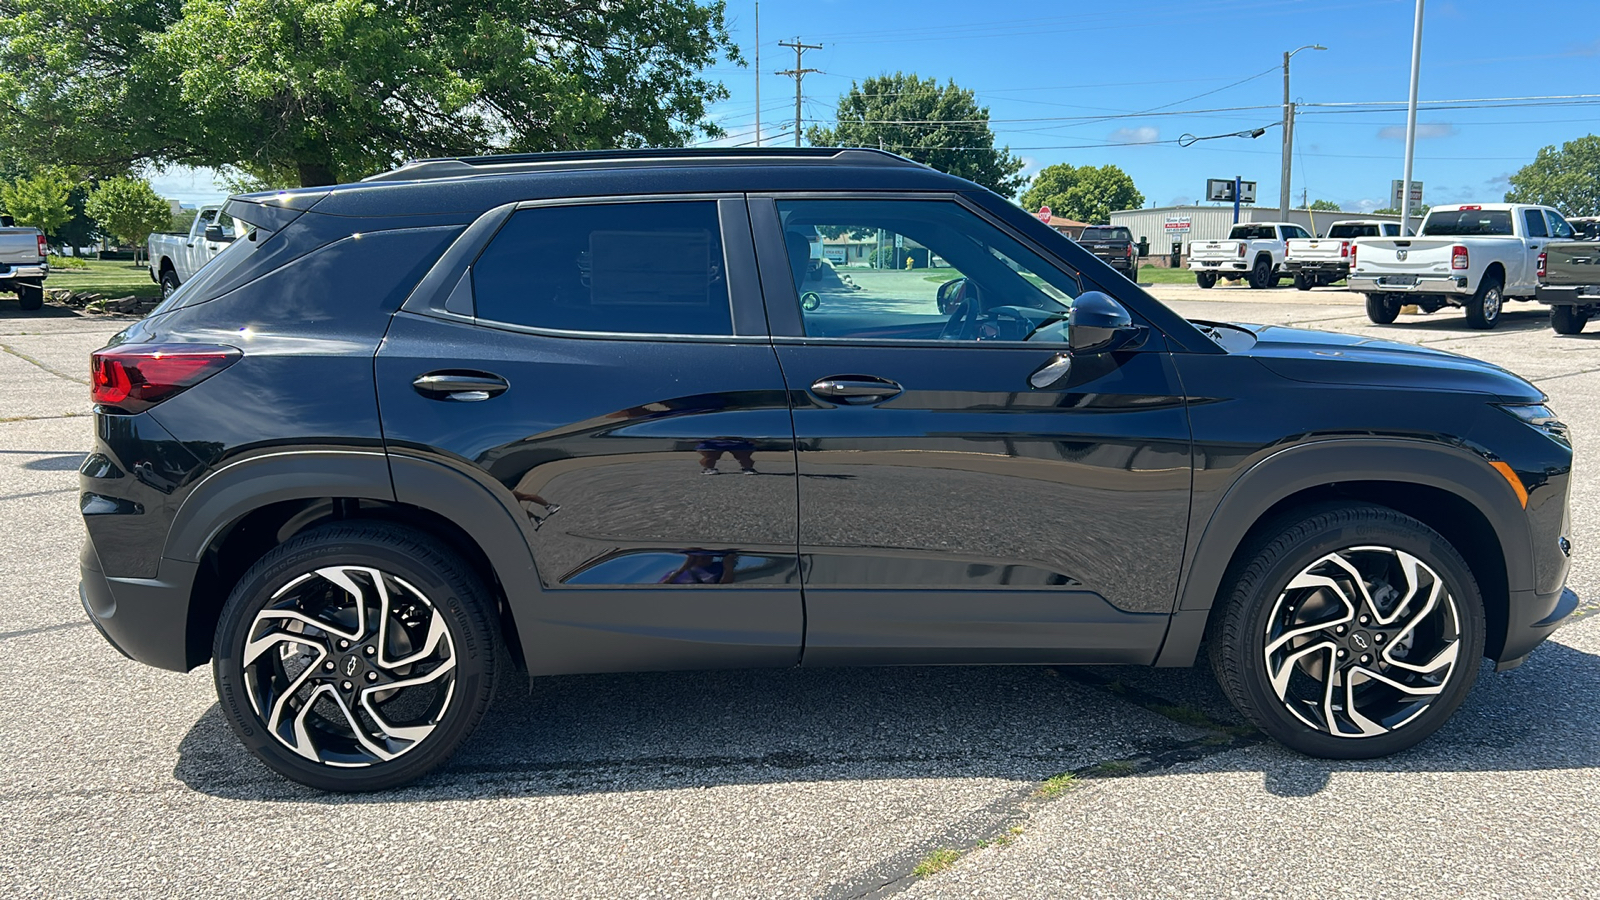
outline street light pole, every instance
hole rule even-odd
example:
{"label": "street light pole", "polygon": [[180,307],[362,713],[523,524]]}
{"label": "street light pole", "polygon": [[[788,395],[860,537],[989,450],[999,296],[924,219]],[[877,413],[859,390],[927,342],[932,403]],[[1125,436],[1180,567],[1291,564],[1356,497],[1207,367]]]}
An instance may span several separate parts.
{"label": "street light pole", "polygon": [[1293,55],[1305,49],[1320,50],[1328,49],[1320,45],[1306,45],[1291,51],[1285,52],[1283,56],[1283,110],[1282,114],[1283,142],[1281,171],[1279,221],[1287,219],[1290,201],[1291,185],[1294,110],[1291,102],[1290,83],[1290,61]]}
{"label": "street light pole", "polygon": [[1417,0],[1415,11],[1413,47],[1407,117],[1401,203],[1402,233],[1408,232],[1410,225],[1413,167],[1417,110],[1418,104],[1421,40],[1423,22],[1424,0]]}

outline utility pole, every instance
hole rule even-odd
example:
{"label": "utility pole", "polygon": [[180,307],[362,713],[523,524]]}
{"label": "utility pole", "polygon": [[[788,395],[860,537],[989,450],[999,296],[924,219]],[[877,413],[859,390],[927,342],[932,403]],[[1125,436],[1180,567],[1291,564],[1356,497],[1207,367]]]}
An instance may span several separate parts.
{"label": "utility pole", "polygon": [[822,45],[808,45],[801,42],[797,36],[794,42],[779,42],[780,46],[794,49],[796,54],[795,69],[774,73],[783,76],[792,76],[795,80],[795,100],[794,143],[796,147],[801,146],[802,97],[802,83],[804,74],[817,73],[822,70],[803,67],[802,60],[804,51],[814,49],[822,49]]}
{"label": "utility pole", "polygon": [[761,78],[759,16],[759,0],[755,1],[755,48],[754,52],[755,66],[755,146],[760,147],[762,143],[761,120],[761,101],[760,82]]}
{"label": "utility pole", "polygon": [[1419,84],[1421,42],[1424,7],[1424,0],[1416,0],[1413,45],[1405,141],[1401,206],[1401,228],[1403,234],[1408,232],[1411,213],[1412,182]]}
{"label": "utility pole", "polygon": [[1282,152],[1279,221],[1286,220],[1290,203],[1294,112],[1294,105],[1291,101],[1290,84],[1290,61],[1293,55],[1304,50],[1326,50],[1322,45],[1306,45],[1283,54],[1283,148]]}

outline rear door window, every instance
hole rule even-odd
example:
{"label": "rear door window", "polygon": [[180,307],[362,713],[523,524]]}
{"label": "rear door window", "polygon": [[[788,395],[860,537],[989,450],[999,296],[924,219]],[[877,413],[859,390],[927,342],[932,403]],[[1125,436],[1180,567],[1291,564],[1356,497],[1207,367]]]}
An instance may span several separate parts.
{"label": "rear door window", "polygon": [[1527,237],[1548,237],[1548,232],[1542,211],[1537,209],[1528,209],[1523,211]]}
{"label": "rear door window", "polygon": [[[1349,239],[1364,237],[1373,237],[1379,235],[1378,225],[1374,224],[1341,224],[1331,227],[1328,233],[1328,238]],[[1391,235],[1397,234],[1397,230],[1388,232]]]}
{"label": "rear door window", "polygon": [[722,238],[716,201],[617,203],[520,209],[511,216],[471,268],[477,317],[482,320],[558,331],[675,335],[731,335],[733,331]]}

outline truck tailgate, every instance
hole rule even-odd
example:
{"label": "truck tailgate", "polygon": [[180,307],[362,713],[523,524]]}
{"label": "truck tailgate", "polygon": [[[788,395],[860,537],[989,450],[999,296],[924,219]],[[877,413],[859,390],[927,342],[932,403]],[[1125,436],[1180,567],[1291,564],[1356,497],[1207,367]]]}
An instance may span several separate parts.
{"label": "truck tailgate", "polygon": [[1551,285],[1600,285],[1600,242],[1552,241],[1546,245],[1547,261],[1545,283]]}
{"label": "truck tailgate", "polygon": [[1237,240],[1213,241],[1196,242],[1191,245],[1190,252],[1191,259],[1204,260],[1231,260],[1240,258],[1239,248],[1242,242]]}
{"label": "truck tailgate", "polygon": [[31,229],[0,229],[0,263],[8,266],[23,265],[36,265],[42,260],[38,250],[37,233]]}
{"label": "truck tailgate", "polygon": [[1336,262],[1346,257],[1345,245],[1349,242],[1345,240],[1324,238],[1322,239],[1294,239],[1286,243],[1287,258],[1291,260],[1322,262]]}
{"label": "truck tailgate", "polygon": [[1448,274],[1451,270],[1452,248],[1459,242],[1453,238],[1361,238],[1356,240],[1360,266],[1367,274]]}

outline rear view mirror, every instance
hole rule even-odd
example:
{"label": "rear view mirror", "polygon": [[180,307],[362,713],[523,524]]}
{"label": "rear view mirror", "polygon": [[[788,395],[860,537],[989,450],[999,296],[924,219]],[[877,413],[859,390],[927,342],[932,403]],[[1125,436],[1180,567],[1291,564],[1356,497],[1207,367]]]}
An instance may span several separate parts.
{"label": "rear view mirror", "polygon": [[1068,338],[1070,350],[1077,355],[1107,352],[1130,348],[1142,342],[1145,330],[1143,326],[1133,324],[1127,310],[1116,300],[1103,292],[1090,291],[1074,299],[1069,316]]}

